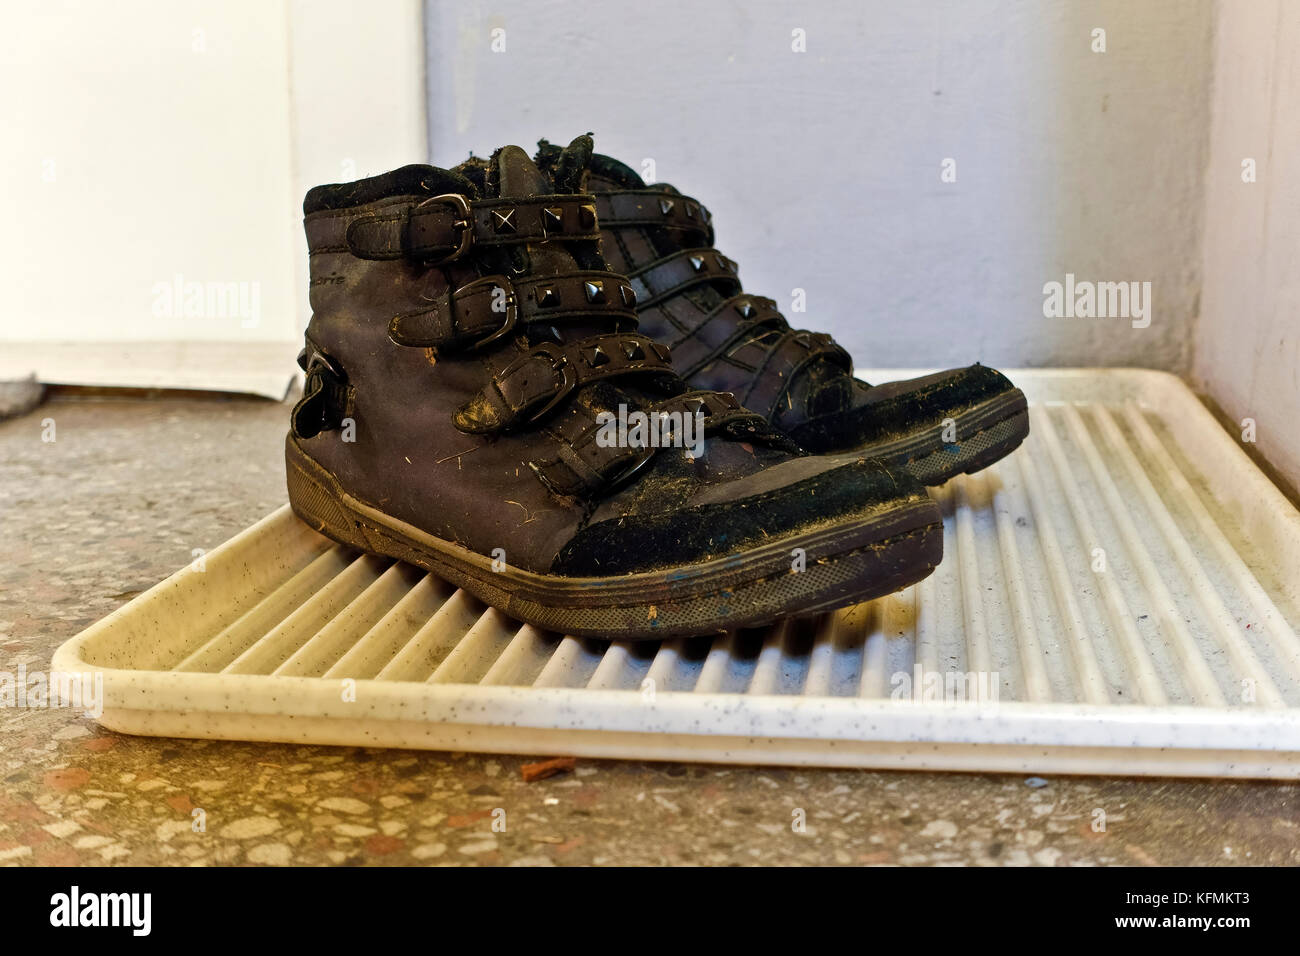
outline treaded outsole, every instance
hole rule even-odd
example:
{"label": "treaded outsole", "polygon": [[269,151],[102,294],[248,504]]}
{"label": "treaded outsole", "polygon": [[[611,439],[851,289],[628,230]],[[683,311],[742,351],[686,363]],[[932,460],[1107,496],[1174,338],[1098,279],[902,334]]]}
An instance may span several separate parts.
{"label": "treaded outsole", "polygon": [[[434,573],[510,616],[543,629],[578,636],[617,640],[663,639],[766,625],[782,617],[814,613],[884,596],[925,578],[942,558],[943,535],[937,507],[928,500],[910,500],[860,520],[781,539],[757,549],[700,564],[604,578],[580,578],[541,574],[508,567],[493,571],[491,559],[432,536],[351,497],[289,436],[285,446],[290,505],[304,522],[337,542],[366,551],[400,559]],[[804,548],[804,570],[792,570],[792,549]]]}
{"label": "treaded outsole", "polygon": [[942,442],[943,428],[937,424],[899,439],[865,445],[850,452],[833,453],[834,458],[860,457],[877,458],[895,468],[905,470],[925,486],[937,486],[960,474],[976,472],[998,461],[1019,447],[1029,433],[1028,405],[1022,391],[1014,389],[972,407],[953,417],[956,440],[950,443]]}

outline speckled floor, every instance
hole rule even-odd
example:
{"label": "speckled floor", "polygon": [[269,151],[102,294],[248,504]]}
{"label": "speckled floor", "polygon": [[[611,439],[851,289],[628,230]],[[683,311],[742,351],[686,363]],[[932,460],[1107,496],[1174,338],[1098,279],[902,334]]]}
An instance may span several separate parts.
{"label": "speckled floor", "polygon": [[[531,758],[134,738],[110,733],[67,710],[0,710],[0,864],[676,864],[819,863],[982,864],[1300,864],[1300,786],[1289,784],[1075,778],[1031,779],[1010,776],[734,768],[581,760],[573,772],[526,784],[520,770]],[[210,549],[282,503],[285,406],[261,401],[212,399],[89,401],[57,398],[0,427],[0,671],[45,667],[58,644],[189,561],[194,548]],[[1093,832],[1097,809],[1105,812],[1106,832]],[[791,826],[800,809],[807,817],[804,833]],[[195,833],[195,808],[206,826]]]}

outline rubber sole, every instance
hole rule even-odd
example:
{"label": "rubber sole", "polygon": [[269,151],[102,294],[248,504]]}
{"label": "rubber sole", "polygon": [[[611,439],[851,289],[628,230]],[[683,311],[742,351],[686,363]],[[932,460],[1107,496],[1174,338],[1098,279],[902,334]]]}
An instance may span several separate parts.
{"label": "rubber sole", "polygon": [[[418,529],[346,494],[329,473],[308,456],[291,436],[285,444],[288,487],[291,508],[305,523],[341,544],[406,561],[435,574],[516,619],[551,632],[612,640],[666,639],[768,624],[780,618],[842,607],[889,594],[927,577],[942,558],[943,536],[940,512],[931,500],[912,499],[855,520],[768,542],[756,549],[700,563],[609,577],[564,577],[493,564],[492,559]],[[804,549],[801,561],[794,558],[795,548]]]}
{"label": "rubber sole", "polygon": [[955,442],[944,442],[944,426],[933,426],[892,441],[868,445],[855,450],[854,455],[881,459],[893,466],[907,471],[920,482],[928,486],[940,485],[959,474],[976,472],[996,462],[1018,448],[1029,432],[1028,404],[1022,391],[1014,389],[972,407],[953,417]]}

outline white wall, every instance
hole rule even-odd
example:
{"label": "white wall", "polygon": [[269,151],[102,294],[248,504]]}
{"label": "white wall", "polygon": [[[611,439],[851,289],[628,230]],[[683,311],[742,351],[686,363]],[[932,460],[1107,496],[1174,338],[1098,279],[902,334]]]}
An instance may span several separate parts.
{"label": "white wall", "polygon": [[358,3],[354,0],[289,0],[291,80],[293,94],[294,208],[292,214],[295,242],[296,287],[302,291],[296,340],[311,316],[307,298],[307,247],[301,224],[301,201],[308,189],[320,184],[350,181],[427,160],[427,112],[424,94],[424,49],[420,0],[388,0]]}
{"label": "white wall", "polygon": [[423,49],[419,0],[398,0],[362,6],[345,0],[232,0],[217,4],[193,0],[123,0],[112,4],[57,1],[7,5],[0,34],[0,113],[6,125],[0,170],[8,228],[0,229],[0,257],[7,282],[0,322],[0,379],[36,371],[44,381],[115,385],[226,388],[282,395],[297,370],[293,363],[307,318],[306,249],[301,223],[301,201],[308,186],[360,177],[424,157]]}
{"label": "white wall", "polygon": [[[1300,485],[1300,346],[1295,313],[1300,300],[1300,186],[1293,172],[1300,154],[1299,9],[1289,2],[1041,2],[824,3],[810,10],[766,0],[708,6],[676,0],[646,6],[511,0],[428,4],[421,30],[420,2],[127,0],[111,5],[58,1],[8,5],[0,38],[0,112],[7,127],[0,176],[9,227],[0,232],[7,296],[0,314],[0,378],[37,369],[47,381],[248,388],[273,393],[284,384],[306,312],[300,205],[304,189],[429,158],[450,165],[471,151],[595,130],[598,146],[698,195],[716,212],[722,249],[741,260],[749,288],[788,301],[791,288],[806,288],[810,311],[794,320],[835,332],[865,366],[957,364],[1143,364],[1187,374],[1234,420],[1256,419],[1259,448],[1293,485]],[[1156,316],[1147,330],[1120,320],[1043,318],[1042,285],[1069,272],[1086,279],[1152,281]],[[159,293],[179,275],[186,284],[257,286],[257,297],[216,314]],[[957,159],[957,183],[939,181],[943,158]],[[1256,159],[1257,183],[1241,182],[1241,159]],[[1107,53],[1091,52],[1093,28],[1106,29]],[[806,30],[807,53],[791,51],[793,29]],[[506,52],[492,53],[493,29],[505,29]]]}
{"label": "white wall", "polygon": [[[1255,3],[1223,3],[1217,13],[1212,133],[1207,176],[1202,306],[1196,333],[1194,379],[1232,422],[1255,419],[1258,452],[1295,488],[1300,487],[1300,176],[1300,60],[1300,5],[1284,0],[1261,0]],[[1255,160],[1256,182],[1244,182],[1242,162]]]}
{"label": "white wall", "polygon": [[[924,366],[974,361],[1015,365],[1140,365],[1187,371],[1199,283],[1200,233],[1210,70],[1211,4],[1194,0],[1148,0],[1144,3],[989,0],[905,4],[890,0],[795,5],[769,0],[714,4],[677,0],[648,4],[598,4],[557,0],[431,3],[426,4],[431,155],[440,164],[454,164],[470,151],[594,131],[598,149],[636,165],[652,157],[658,178],[697,196],[714,212],[720,248],[739,261],[747,288],[788,305],[792,288],[807,289],[808,313],[794,320],[835,334],[863,366]],[[1071,273],[1088,280],[1152,281],[1155,309],[1150,328],[1134,329],[1124,320],[1043,318],[1043,284]],[[1106,29],[1107,53],[1091,52],[1091,30]],[[940,182],[941,162],[956,159],[957,182]],[[806,53],[791,51],[795,28],[806,31]],[[505,52],[492,52],[493,29],[505,29]]]}
{"label": "white wall", "polygon": [[[0,165],[7,215],[24,226],[0,230],[0,260],[14,273],[6,284],[5,335],[45,341],[199,339],[276,340],[292,335],[296,292],[281,267],[292,254],[293,221],[287,217],[290,183],[289,100],[286,19],[282,4],[241,2],[224,8],[192,0],[136,0],[122,5],[64,2],[9,4],[0,36],[0,112],[7,126]],[[243,310],[169,301],[166,292],[179,275],[183,283],[243,283],[246,294]]]}

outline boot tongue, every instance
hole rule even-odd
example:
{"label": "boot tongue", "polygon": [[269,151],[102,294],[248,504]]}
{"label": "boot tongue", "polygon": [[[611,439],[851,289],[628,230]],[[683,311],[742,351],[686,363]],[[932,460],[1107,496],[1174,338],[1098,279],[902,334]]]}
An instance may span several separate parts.
{"label": "boot tongue", "polygon": [[[501,199],[530,199],[537,196],[552,194],[553,188],[550,181],[521,147],[511,145],[501,149],[495,156],[495,180],[497,197]],[[579,266],[566,242],[530,242],[526,248],[529,273],[535,275],[556,275],[578,270]]]}
{"label": "boot tongue", "polygon": [[[526,199],[543,195],[580,193],[593,146],[591,136],[579,137],[559,153],[554,176],[545,175],[523,149],[508,145],[495,154],[487,178],[489,194],[494,191],[498,199]],[[604,271],[608,268],[595,249],[595,242],[553,240],[541,242],[531,242],[515,252],[524,258],[518,264],[529,277],[566,275],[579,271]],[[608,380],[585,385],[574,398],[594,416],[624,403],[634,408],[643,407],[649,400],[640,382],[626,380]],[[528,326],[526,334],[532,343],[546,342],[571,343],[615,331],[609,319],[593,318],[589,320],[567,320],[552,327],[535,323]]]}
{"label": "boot tongue", "polygon": [[517,146],[505,146],[496,156],[498,192],[499,198],[529,198],[550,193],[551,189],[549,181],[524,150]]}
{"label": "boot tongue", "polygon": [[[512,145],[501,148],[494,158],[494,168],[488,182],[495,182],[497,199],[526,199],[565,191],[552,183],[522,148]],[[582,265],[575,256],[574,243],[556,240],[530,243],[518,252],[527,258],[526,271],[529,276],[558,276],[592,268],[604,269],[603,265]],[[596,319],[591,322],[569,321],[555,327],[536,326],[529,329],[531,339],[570,342],[611,331],[610,322]],[[591,137],[578,137],[564,152],[570,164],[577,162],[585,167],[591,148]]]}

